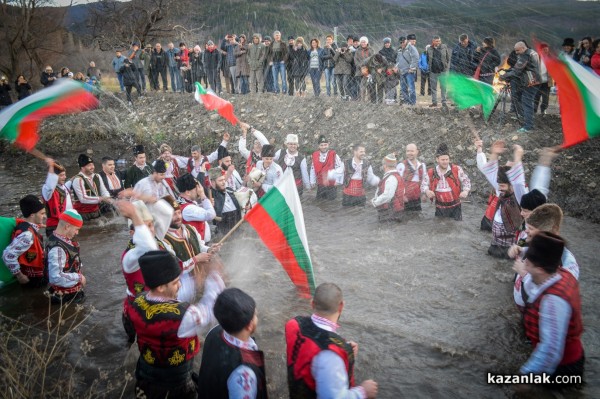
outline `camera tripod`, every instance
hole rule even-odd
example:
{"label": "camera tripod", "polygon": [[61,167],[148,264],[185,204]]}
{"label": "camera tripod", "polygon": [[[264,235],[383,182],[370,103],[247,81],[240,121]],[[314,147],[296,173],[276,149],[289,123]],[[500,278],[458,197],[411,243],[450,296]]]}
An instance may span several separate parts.
{"label": "camera tripod", "polygon": [[[498,108],[499,104],[500,106],[499,111],[497,115],[498,120],[497,123],[499,127],[504,124],[506,119],[506,115],[510,112],[514,112],[517,120],[521,125],[523,122],[523,115],[522,115],[517,101],[512,95],[511,90],[510,83],[507,81],[500,91],[496,100],[493,108],[486,122],[490,121]],[[509,108],[507,111],[507,104]]]}

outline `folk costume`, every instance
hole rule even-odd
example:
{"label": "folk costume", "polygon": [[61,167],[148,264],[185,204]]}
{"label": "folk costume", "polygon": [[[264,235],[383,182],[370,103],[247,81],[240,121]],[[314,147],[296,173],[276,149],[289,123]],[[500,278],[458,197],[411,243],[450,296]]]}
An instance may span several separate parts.
{"label": "folk costume", "polygon": [[172,282],[179,277],[181,270],[177,260],[166,251],[150,251],[139,258],[140,269],[146,285],[151,291],[141,292],[134,301],[131,312],[131,319],[137,335],[137,342],[140,354],[136,367],[136,391],[149,399],[177,398],[188,399],[197,398],[196,386],[192,380],[192,362],[199,350],[200,344],[198,336],[202,329],[211,324],[214,318],[212,308],[218,295],[224,288],[224,283],[217,273],[211,271],[205,282],[203,299],[194,305],[174,299],[159,296],[151,290]]}
{"label": "folk costume", "polygon": [[366,202],[366,195],[365,186],[368,184],[372,186],[377,186],[381,179],[373,173],[372,167],[367,160],[361,160],[358,164],[354,158],[353,158],[346,160],[343,164],[343,186],[344,184],[342,203],[343,206],[364,206]]}
{"label": "folk costume", "polygon": [[[42,236],[39,232],[40,226],[34,223],[30,223],[22,219],[17,219],[17,223],[13,231],[11,243],[5,248],[2,254],[2,259],[13,275],[21,273],[28,277],[29,281],[25,286],[35,288],[45,285],[44,272],[45,259],[44,248],[44,241]],[[44,208],[44,204],[34,195],[27,195],[21,199],[19,204],[23,216],[27,218],[32,215],[40,211]]]}
{"label": "folk costume", "polygon": [[[279,180],[283,175],[283,171],[281,167],[273,160],[270,166],[265,168],[263,161],[261,159],[256,165],[257,170],[264,173],[264,179],[260,189],[259,188],[256,192],[257,197],[260,198],[266,194]],[[263,145],[261,152],[261,157],[269,157],[273,158],[275,154],[274,147],[271,145]]]}
{"label": "folk costume", "polygon": [[153,173],[149,176],[144,178],[135,184],[134,190],[136,193],[154,197],[158,199],[162,198],[168,195],[175,197],[175,195],[172,190],[163,178],[159,183],[155,179],[155,173],[160,174],[166,172],[166,162],[162,160],[158,160],[154,162]]}
{"label": "folk costume", "polygon": [[[125,175],[124,188],[132,188],[141,180],[146,177],[150,176],[152,173],[152,168],[149,164],[139,165],[135,164],[128,168]],[[145,154],[145,149],[143,145],[136,145],[133,152],[134,156]]]}
{"label": "folk costume", "polygon": [[54,165],[55,173],[48,173],[47,178],[42,188],[42,194],[45,204],[47,213],[46,232],[46,236],[50,237],[52,233],[56,228],[58,224],[58,218],[60,214],[69,209],[73,209],[73,205],[71,197],[71,192],[67,186],[63,184],[61,185],[58,184],[58,175],[66,170],[62,166]]}
{"label": "folk costume", "polygon": [[206,170],[208,171],[210,168],[210,164],[217,160],[218,156],[218,151],[220,147],[227,147],[228,141],[223,140],[218,148],[211,153],[207,156],[201,155],[198,160],[197,160],[192,157],[188,158],[186,162],[186,169],[188,173],[189,173],[201,183],[204,188],[208,187],[209,185],[208,177],[201,170],[204,164],[208,163]]}
{"label": "folk costume", "polygon": [[[49,284],[49,289],[52,303],[81,302],[85,300],[85,295],[83,290],[81,269],[82,265],[80,258],[80,251],[78,242],[61,235],[54,231],[52,236],[48,240],[45,256],[46,266],[45,270]],[[67,210],[60,215],[59,219],[74,226],[81,228],[83,224],[83,217],[75,210]]]}
{"label": "folk costume", "polygon": [[[204,198],[200,204],[182,195],[179,200],[179,205],[182,212],[183,223],[194,227],[203,241],[209,242],[211,238],[211,232],[208,224],[214,219],[216,215],[215,210],[209,198]],[[198,183],[190,174],[181,177],[177,182],[177,186],[180,193],[195,189]]]}
{"label": "folk costume", "polygon": [[[312,153],[312,161],[309,178],[311,187],[317,186],[316,199],[336,200],[337,195],[337,183],[336,176],[343,176],[343,164],[340,158],[334,150],[328,150],[324,152],[318,150]],[[317,144],[329,143],[325,136],[321,135]]]}
{"label": "folk costume", "polygon": [[218,160],[220,164],[216,170],[220,172],[221,175],[226,176],[226,186],[230,189],[234,191],[238,191],[242,187],[244,182],[239,173],[235,168],[232,172],[228,172],[228,167],[221,163],[224,158],[231,157],[226,147],[220,146],[218,150]]}
{"label": "folk costume", "polygon": [[401,161],[403,162],[398,163],[396,167],[400,175],[404,179],[405,193],[405,211],[422,211],[421,202],[421,187],[424,177],[426,174],[426,165],[416,160],[412,162],[408,160]]}
{"label": "folk costume", "polygon": [[109,193],[112,198],[117,198],[119,193],[124,190],[123,181],[122,177],[119,171],[115,170],[112,174],[108,174],[102,170],[99,174],[105,187]]}
{"label": "folk costume", "polygon": [[[242,157],[246,160],[245,170],[246,176],[256,166],[257,162],[261,160],[261,156],[260,152],[256,153],[253,148],[251,151],[247,149],[247,140],[245,136],[241,136],[239,140],[238,147],[239,152]],[[262,149],[262,146],[269,144],[268,140],[264,135],[264,134],[257,130],[250,127],[250,129],[255,138],[255,141],[259,142]]]}
{"label": "folk costume", "polygon": [[396,167],[397,160],[394,154],[389,154],[384,159],[385,166],[395,168],[392,170],[386,171],[379,183],[375,196],[372,200],[372,205],[378,210],[378,218],[380,222],[401,221],[404,215],[405,203],[405,191],[404,180],[395,167]]}
{"label": "folk costume", "polygon": [[[220,189],[211,187],[212,197],[214,201],[214,209],[217,217],[215,218],[213,222],[217,227],[218,233],[225,236],[237,223],[241,218],[241,207],[233,191],[230,187],[226,186],[222,192]],[[211,180],[215,180],[222,174],[217,170],[215,171],[211,170],[210,173]]]}
{"label": "folk costume", "polygon": [[[71,181],[71,191],[73,195],[73,207],[80,215],[85,220],[91,220],[101,216],[100,205],[103,201],[103,197],[107,198],[111,196],[106,189],[99,174],[94,173],[90,176],[85,175],[80,171]],[[80,154],[78,161],[79,166],[82,167],[94,162],[91,158],[84,154]]]}
{"label": "folk costume", "polygon": [[[274,159],[284,172],[288,167],[292,169],[297,190],[299,195],[302,196],[303,188],[310,188],[310,181],[305,157],[297,151],[294,155],[288,149],[278,150],[275,155]],[[298,136],[294,134],[288,134],[286,138],[286,144],[293,143],[298,144]]]}
{"label": "folk costume", "polygon": [[[459,221],[462,220],[462,213],[460,197],[460,192],[471,190],[471,184],[469,178],[460,166],[450,163],[445,171],[438,165],[429,169],[423,180],[421,187],[421,192],[424,193],[428,190],[435,192],[435,205],[436,207],[435,216],[442,217],[452,218]],[[436,157],[445,155],[449,155],[447,144],[441,144],[436,153]]]}

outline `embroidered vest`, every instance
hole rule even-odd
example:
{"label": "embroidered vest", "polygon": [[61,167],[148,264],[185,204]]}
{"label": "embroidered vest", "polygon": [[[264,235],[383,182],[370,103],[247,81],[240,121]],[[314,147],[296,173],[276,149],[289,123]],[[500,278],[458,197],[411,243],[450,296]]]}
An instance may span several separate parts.
{"label": "embroidered vest", "polygon": [[336,154],[334,150],[329,150],[326,157],[325,162],[320,162],[320,151],[315,151],[312,155],[312,161],[316,176],[317,185],[327,187],[335,185],[335,181],[329,180],[328,175],[328,171],[335,169],[335,162]]}
{"label": "embroidered vest", "polygon": [[[79,243],[72,241],[72,245],[65,242],[54,235],[51,235],[49,239],[46,248],[45,257],[46,261],[45,263],[44,274],[47,279],[48,275],[48,254],[52,248],[59,247],[66,253],[66,260],[65,264],[60,266],[65,273],[80,273],[80,264]],[[74,287],[61,287],[51,284],[50,287],[56,292],[68,294],[77,292],[83,288],[80,281]]]}
{"label": "embroidered vest", "polygon": [[390,209],[390,205],[392,205],[391,209],[396,213],[404,211],[404,191],[405,191],[403,179],[397,171],[390,173],[382,179],[380,181],[378,188],[378,195],[384,192],[385,188],[385,182],[390,178],[394,178],[398,181],[397,187],[395,191],[394,196],[390,202],[381,205],[376,208],[379,210],[386,210]]}
{"label": "embroidered vest", "polygon": [[[100,192],[101,180],[98,174],[94,174],[92,180],[94,185],[91,185],[87,178],[83,177],[83,174],[78,174],[72,179],[72,183],[74,183],[76,178],[78,178],[82,180],[86,196],[92,196],[96,197],[100,196]],[[82,214],[98,212],[99,210],[99,204],[85,204],[81,203],[74,189],[71,189],[73,201],[73,206],[75,210]]]}
{"label": "embroidered vest", "polygon": [[17,219],[18,223],[13,232],[12,239],[25,232],[30,231],[33,237],[33,242],[29,249],[19,256],[18,260],[21,272],[28,277],[38,278],[39,277],[43,277],[45,261],[43,245],[43,238],[35,228],[29,223],[25,221]]}
{"label": "embroidered vest", "polygon": [[[187,225],[193,226],[200,235],[203,240],[205,236],[205,229],[206,223],[203,221],[188,221],[184,219],[183,218],[183,223]],[[186,199],[182,198],[186,202],[180,205],[182,213],[184,209],[188,206],[193,205],[197,206],[196,204],[192,202],[188,202]]]}
{"label": "embroidered vest", "polygon": [[[413,201],[420,200],[421,195],[421,191],[420,186],[423,179],[423,168],[421,164],[416,171],[411,163],[404,159],[403,163],[405,167],[403,177],[405,185],[405,195],[409,201]],[[418,175],[419,182],[413,181],[416,172]]]}
{"label": "embroidered vest", "polygon": [[178,259],[183,262],[187,261],[193,257],[201,252],[200,245],[199,241],[197,239],[194,228],[189,225],[183,224],[181,229],[187,229],[188,239],[182,238],[181,239],[167,232],[164,239],[171,245]]}
{"label": "embroidered vest", "polygon": [[430,185],[429,189],[435,193],[436,202],[436,206],[445,207],[452,207],[460,204],[460,188],[461,186],[458,175],[458,166],[451,164],[451,168],[445,175],[446,180],[451,189],[451,193],[445,192],[437,192],[437,186],[441,178],[437,173],[437,169],[436,167],[428,169],[428,174],[430,181]]}
{"label": "embroidered vest", "polygon": [[67,203],[66,198],[70,193],[57,186],[52,194],[51,198],[47,201],[45,201],[45,205],[47,214],[47,218],[46,227],[56,227],[59,221],[58,216],[66,210]]}

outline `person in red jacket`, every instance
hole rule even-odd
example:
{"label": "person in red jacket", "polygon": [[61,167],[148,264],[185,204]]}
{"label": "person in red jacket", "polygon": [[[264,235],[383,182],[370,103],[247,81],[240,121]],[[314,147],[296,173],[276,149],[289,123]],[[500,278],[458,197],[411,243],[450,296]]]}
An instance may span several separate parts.
{"label": "person in red jacket", "polygon": [[593,53],[591,59],[591,67],[594,72],[598,75],[600,75],[600,39],[596,39],[592,44]]}

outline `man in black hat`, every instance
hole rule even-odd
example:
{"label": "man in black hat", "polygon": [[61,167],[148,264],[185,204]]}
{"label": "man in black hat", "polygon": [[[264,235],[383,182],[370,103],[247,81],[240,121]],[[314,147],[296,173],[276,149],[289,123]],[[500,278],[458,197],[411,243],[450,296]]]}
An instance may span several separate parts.
{"label": "man in black hat", "polygon": [[[216,214],[210,199],[206,196],[204,188],[200,184],[191,174],[186,174],[177,179],[177,188],[181,194],[179,200],[183,221],[183,223],[194,227],[204,241],[210,241],[210,230],[206,224],[215,218]],[[220,172],[217,168],[219,174]]]}
{"label": "man in black hat", "polygon": [[320,135],[318,142],[319,149],[312,154],[312,163],[310,171],[310,183],[311,187],[317,187],[316,199],[336,200],[337,195],[336,176],[343,175],[343,164],[340,158],[335,151],[329,149],[329,142],[324,135]]}
{"label": "man in black hat", "polygon": [[211,399],[216,398],[239,398],[258,399],[267,398],[267,388],[264,355],[258,348],[252,336],[256,331],[258,320],[255,300],[239,288],[229,288],[220,293],[214,305],[214,314],[219,324],[208,333],[205,341],[198,381],[199,393],[199,398]]}
{"label": "man in black hat", "polygon": [[[561,236],[548,232],[540,232],[533,237],[526,255],[525,267],[532,279],[524,281],[524,288],[529,294],[524,313],[525,332],[534,347],[532,354],[520,370],[523,375],[547,373],[553,383],[556,376],[583,376],[585,358],[581,338],[583,327],[581,312],[581,301],[578,282],[572,274],[560,267],[565,241]],[[578,384],[582,382],[580,377]],[[571,384],[576,382],[571,380]]]}
{"label": "man in black hat", "polygon": [[44,205],[38,197],[30,194],[22,198],[19,203],[22,214],[25,219],[17,219],[17,224],[12,233],[12,241],[4,250],[2,254],[2,259],[10,271],[21,285],[34,288],[42,286],[45,282],[43,271],[45,263],[43,238],[38,229],[45,227],[46,219],[46,210]]}
{"label": "man in black hat", "polygon": [[238,172],[232,162],[231,156],[225,146],[219,146],[218,151],[218,159],[219,169],[222,175],[224,175],[227,187],[235,191],[239,190],[243,185],[243,180]]}
{"label": "man in black hat", "polygon": [[214,318],[212,309],[218,294],[225,288],[220,274],[210,268],[204,286],[204,298],[194,305],[176,300],[181,285],[180,280],[181,269],[175,257],[165,251],[149,251],[138,259],[145,284],[150,290],[138,295],[134,301],[130,314],[137,336],[137,342],[140,353],[136,368],[136,395],[141,395],[149,399],[168,398],[196,399],[197,395],[196,387],[192,379],[192,371],[193,359],[198,353],[200,346],[198,335],[202,329],[211,324]]}
{"label": "man in black hat", "polygon": [[575,49],[575,40],[572,38],[565,38],[562,44],[562,54],[563,54],[569,57],[573,58],[574,53]]}
{"label": "man in black hat", "polygon": [[92,158],[85,154],[79,154],[78,161],[80,171],[76,176],[71,179],[72,181],[71,187],[73,196],[73,208],[78,211],[81,216],[84,220],[90,220],[101,216],[100,204],[105,203],[112,204],[112,200],[108,191],[105,187],[100,175],[94,173],[95,167]]}
{"label": "man in black hat", "polygon": [[214,202],[214,207],[216,214],[214,221],[214,223],[217,227],[219,234],[224,235],[228,233],[236,224],[241,218],[241,207],[234,194],[234,191],[227,185],[226,176],[221,173],[218,169],[211,169],[209,173],[211,184],[211,188],[210,188]]}
{"label": "man in black hat", "polygon": [[139,181],[148,176],[152,174],[152,167],[146,163],[146,156],[145,149],[143,145],[135,145],[133,152],[135,159],[134,163],[126,172],[125,180],[124,185],[125,188],[133,188],[137,183]]}
{"label": "man in black hat", "polygon": [[421,190],[431,201],[435,201],[436,210],[434,216],[452,218],[456,220],[462,220],[461,200],[467,197],[471,187],[470,179],[460,166],[450,163],[449,151],[447,144],[441,143],[436,152],[436,158],[437,164],[434,168],[430,168],[424,177],[421,186]]}
{"label": "man in black hat", "polygon": [[167,195],[175,196],[173,192],[165,180],[166,169],[167,170],[165,161],[161,159],[157,159],[152,167],[153,170],[151,175],[142,179],[135,184],[134,191],[138,194],[154,197],[157,200]]}
{"label": "man in black hat", "polygon": [[261,152],[261,160],[257,162],[256,169],[264,173],[265,177],[263,181],[253,181],[253,187],[259,199],[276,184],[283,175],[283,169],[274,161],[275,153],[275,149],[273,145],[268,144],[263,146]]}

